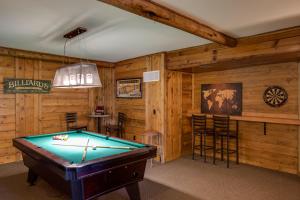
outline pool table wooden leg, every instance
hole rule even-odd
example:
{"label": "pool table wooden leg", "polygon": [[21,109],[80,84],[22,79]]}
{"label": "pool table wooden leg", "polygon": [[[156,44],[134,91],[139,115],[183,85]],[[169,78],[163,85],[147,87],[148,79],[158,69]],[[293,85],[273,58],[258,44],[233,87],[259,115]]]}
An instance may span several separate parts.
{"label": "pool table wooden leg", "polygon": [[131,200],[139,200],[141,199],[140,194],[138,182],[131,184],[127,186],[126,187],[127,192],[130,199]]}
{"label": "pool table wooden leg", "polygon": [[29,169],[27,176],[27,181],[31,186],[35,185],[36,181],[37,181],[38,175],[31,169]]}
{"label": "pool table wooden leg", "polygon": [[83,194],[83,189],[81,180],[74,180],[70,182],[71,186],[71,194],[72,200],[82,200],[84,199]]}

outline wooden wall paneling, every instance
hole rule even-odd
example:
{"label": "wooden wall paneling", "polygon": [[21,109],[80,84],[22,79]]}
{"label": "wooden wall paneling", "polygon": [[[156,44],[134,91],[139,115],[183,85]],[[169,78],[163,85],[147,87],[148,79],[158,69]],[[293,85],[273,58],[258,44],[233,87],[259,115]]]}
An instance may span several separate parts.
{"label": "wooden wall paneling", "polygon": [[193,75],[188,73],[182,73],[182,137],[182,141],[181,154],[183,155],[187,155],[191,153],[192,147],[192,136],[191,121],[190,114],[193,109]]}
{"label": "wooden wall paneling", "polygon": [[114,69],[112,68],[102,68],[98,71],[100,71],[100,73],[102,84],[103,85],[100,89],[97,97],[98,101],[98,105],[104,105],[105,107],[105,111],[109,114],[112,116],[109,118],[104,118],[102,124],[105,125],[110,124],[115,122],[115,107],[114,103],[115,93],[115,88]]}
{"label": "wooden wall paneling", "polygon": [[[88,116],[93,108],[89,104],[96,101],[95,96],[91,95],[88,89],[52,89],[49,94],[3,94],[3,78],[24,78],[33,79],[52,80],[57,68],[62,66],[63,57],[58,56],[5,48],[0,47],[0,126],[0,163],[4,163],[13,162],[21,159],[20,153],[12,146],[12,139],[16,137],[62,131],[66,131],[64,116],[66,112],[77,112],[79,117],[79,124],[87,124],[89,119]],[[113,96],[111,96],[114,81],[113,78],[114,73],[111,64],[99,61],[98,64],[102,73],[105,90],[101,94],[105,99],[104,104],[107,104],[110,109],[113,108]],[[79,61],[72,58],[71,61]]]}
{"label": "wooden wall paneling", "polygon": [[[26,136],[25,129],[26,131],[25,124],[26,124],[25,117],[25,94],[16,94],[16,137],[21,136]],[[16,58],[16,73],[15,77],[18,78],[25,78],[25,59],[20,58]]]}
{"label": "wooden wall paneling", "polygon": [[[236,69],[221,71],[200,73],[194,75],[194,112],[200,112],[200,88],[201,84],[239,82],[243,82],[243,115],[257,115],[277,118],[278,117],[291,117],[299,115],[298,90],[299,79],[298,72],[299,63],[295,62],[256,66],[247,68]],[[299,135],[298,127],[293,125],[267,124],[268,134],[263,136],[263,124],[252,122],[240,122],[240,158],[241,162],[253,165],[267,168],[290,173],[296,174],[299,169],[298,163],[299,143],[297,139]],[[288,103],[278,108],[273,108],[265,104],[262,98],[263,93],[267,87],[272,85],[279,85],[286,89],[289,95]]]}
{"label": "wooden wall paneling", "polygon": [[[165,92],[165,54],[155,54],[147,58],[147,71],[152,71],[156,70],[160,71],[160,80],[156,82],[145,83],[145,122],[146,120],[145,127],[146,131],[156,131],[161,134],[163,143],[167,140],[165,135],[166,131],[166,120],[165,97],[166,99]],[[162,162],[165,162],[165,152],[162,153],[161,158]],[[147,140],[143,142],[148,142]],[[165,151],[165,148],[162,150]]]}
{"label": "wooden wall paneling", "polygon": [[[33,116],[34,114],[33,133],[36,135],[41,133],[40,121],[41,115],[41,95],[39,94],[33,94],[33,99],[34,111]],[[33,78],[37,80],[40,80],[41,78],[41,71],[42,61],[39,60],[35,62],[34,67],[34,73]]]}
{"label": "wooden wall paneling", "polygon": [[[41,132],[44,133],[59,132],[67,129],[63,127],[64,121],[64,115],[65,109],[69,109],[69,106],[62,103],[66,102],[72,99],[72,93],[70,93],[69,89],[57,89],[53,88],[49,94],[45,94],[41,95]],[[55,74],[55,70],[63,64],[59,62],[42,61],[41,72],[41,79],[46,80],[52,80]]]}
{"label": "wooden wall paneling", "polygon": [[[243,115],[248,116],[252,114],[271,117],[281,116],[277,118],[283,117],[283,113],[286,116],[290,115],[295,116],[298,114],[297,99],[297,82],[298,78],[297,71],[297,62],[291,62],[289,63],[285,63],[269,65],[264,65],[240,69],[222,71],[214,72],[200,73],[195,76],[195,105],[196,109],[200,112],[200,85],[204,83],[208,83],[239,82],[243,82]],[[263,93],[267,87],[273,85],[280,85],[287,90],[289,97],[288,103],[281,107],[275,109],[271,107],[266,105],[262,99]]]}
{"label": "wooden wall paneling", "polygon": [[[16,49],[4,47],[0,47],[0,55],[3,56],[10,56],[16,58],[20,58],[37,60],[44,61],[53,62],[57,62],[61,63],[61,64],[67,60],[68,62],[73,63],[78,62],[83,59],[72,57],[68,57],[51,54],[45,53],[35,52],[26,50]],[[90,62],[96,63],[98,66],[105,67],[113,67],[112,63],[103,61],[90,60]]]}
{"label": "wooden wall paneling", "polygon": [[[298,62],[298,119],[300,119],[300,62]],[[300,128],[298,125],[298,174],[300,177]]]}
{"label": "wooden wall paneling", "polygon": [[[136,140],[142,142],[142,137],[138,134],[145,131],[145,84],[143,84],[142,89],[142,98],[137,99],[133,99],[115,98],[115,113],[114,120],[116,120],[117,114],[119,112],[124,112],[127,116],[127,120],[125,124],[125,135],[127,139]],[[114,76],[115,81],[119,79],[139,78],[143,78],[143,72],[147,71],[147,67],[148,57],[142,57],[123,61],[115,64]],[[113,90],[116,90],[115,85]],[[115,92],[114,95],[115,97]]]}
{"label": "wooden wall paneling", "polygon": [[165,144],[166,151],[165,158],[168,161],[176,159],[181,156],[182,140],[182,72],[167,71],[167,78],[166,82],[167,86],[167,123],[166,146]]}
{"label": "wooden wall paneling", "polygon": [[12,162],[16,160],[16,150],[12,146],[12,140],[16,135],[16,99],[14,94],[3,94],[3,78],[8,77],[14,78],[16,73],[15,70],[15,59],[10,56],[0,56],[0,163],[5,163]]}
{"label": "wooden wall paneling", "polygon": [[[125,127],[126,137],[129,139],[136,139],[137,141],[146,142],[139,134],[147,130],[157,131],[163,134],[164,154],[163,161],[171,161],[181,156],[182,146],[183,145],[182,140],[184,139],[185,148],[188,148],[189,129],[185,129],[186,137],[183,137],[182,131],[183,115],[182,106],[184,101],[185,116],[191,109],[192,105],[192,75],[179,72],[169,72],[165,70],[165,54],[156,54],[147,56],[120,62],[115,65],[115,79],[137,78],[142,76],[144,71],[160,70],[160,81],[158,82],[143,83],[143,99],[124,99],[116,98],[115,101],[116,113],[120,111],[124,112],[128,115],[128,120]],[[188,123],[187,115],[183,118],[185,119],[184,123]]]}
{"label": "wooden wall paneling", "polygon": [[149,56],[148,59],[147,71],[150,71],[159,70],[161,76],[160,81],[156,82],[153,82],[145,83],[145,88],[146,116],[146,130],[155,130],[164,133],[164,127],[163,123],[164,119],[164,95],[165,97],[164,90],[164,66],[162,62],[164,62],[162,56],[164,55],[155,55],[153,56]]}
{"label": "wooden wall paneling", "polygon": [[[97,92],[95,88],[90,88],[89,91],[89,95],[88,100],[89,98],[89,105],[88,103],[89,109],[89,113],[93,113],[95,111],[96,101],[97,99],[95,93]],[[88,125],[88,130],[92,131],[96,131],[96,122],[94,118],[89,118]]]}
{"label": "wooden wall paneling", "polygon": [[[78,125],[89,125],[89,119],[90,109],[89,105],[90,101],[90,89],[59,89],[53,88],[49,94],[41,94],[41,132],[46,133],[57,132],[66,130],[65,115],[66,112],[77,112],[78,116]],[[47,80],[53,80],[55,72],[57,68],[61,67],[62,63],[60,62],[46,61],[42,61],[41,78]]]}
{"label": "wooden wall paneling", "polygon": [[[165,70],[165,55],[163,54],[148,55],[150,56],[141,57],[120,62],[115,65],[115,79],[142,78],[145,71],[158,70],[160,71],[160,82],[143,83],[143,97],[140,99],[129,99],[115,98],[115,112],[124,112],[127,116],[128,119],[125,125],[125,134],[127,139],[134,139],[138,141],[148,143],[144,139],[140,134],[147,130],[156,131],[160,132],[164,137],[166,130],[166,111],[165,104],[166,106]],[[162,157],[162,161],[164,162],[164,157]],[[163,137],[163,142],[166,141]]]}
{"label": "wooden wall paneling", "polygon": [[[102,121],[102,126],[104,127],[109,124],[113,124],[115,115],[114,110],[114,96],[115,98],[114,91],[115,89],[114,84],[115,80],[114,79],[114,68],[102,68],[98,67],[98,70],[102,85],[102,87],[98,88],[89,89],[89,103],[90,113],[94,112],[96,106],[98,106],[103,105],[106,113],[110,115],[110,117],[101,119]],[[89,129],[95,131],[96,131],[96,123],[95,118],[90,118],[89,121]]]}

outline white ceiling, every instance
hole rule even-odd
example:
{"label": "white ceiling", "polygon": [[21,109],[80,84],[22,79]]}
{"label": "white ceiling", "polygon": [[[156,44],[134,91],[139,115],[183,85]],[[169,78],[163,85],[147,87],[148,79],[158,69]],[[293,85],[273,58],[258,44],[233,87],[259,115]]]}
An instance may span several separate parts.
{"label": "white ceiling", "polygon": [[[209,43],[208,41],[176,29],[148,20],[94,0],[0,0],[0,46],[45,52],[55,54],[63,55],[63,46],[65,41],[62,37],[65,33],[79,26],[86,27],[89,31],[80,38],[68,43],[67,48],[67,55],[92,59],[110,61],[117,61],[163,51],[167,51],[177,49]],[[179,0],[155,0],[155,2],[165,5],[211,26],[232,36],[239,37],[257,34],[294,26],[300,26],[300,0]]]}

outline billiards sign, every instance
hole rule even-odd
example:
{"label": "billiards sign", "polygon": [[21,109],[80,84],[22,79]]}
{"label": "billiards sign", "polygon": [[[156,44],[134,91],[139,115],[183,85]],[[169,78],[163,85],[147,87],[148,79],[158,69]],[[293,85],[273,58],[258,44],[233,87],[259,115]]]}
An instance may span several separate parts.
{"label": "billiards sign", "polygon": [[4,81],[4,93],[9,94],[23,93],[21,94],[29,93],[49,93],[51,89],[51,81],[49,80],[41,80],[25,79],[21,79],[5,78]]}

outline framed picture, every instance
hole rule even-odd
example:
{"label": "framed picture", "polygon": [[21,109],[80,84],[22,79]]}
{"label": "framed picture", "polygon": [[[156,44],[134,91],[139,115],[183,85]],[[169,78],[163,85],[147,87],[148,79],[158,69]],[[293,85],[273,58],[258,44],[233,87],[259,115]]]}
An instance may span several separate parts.
{"label": "framed picture", "polygon": [[142,98],[142,79],[140,78],[133,78],[131,79],[121,79],[117,80],[116,85],[116,97],[119,98]]}
{"label": "framed picture", "polygon": [[242,113],[242,83],[226,83],[222,84],[202,84],[201,87],[201,113],[212,114],[236,115],[241,115]]}

